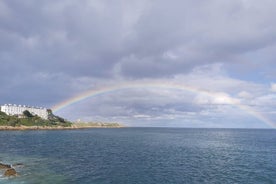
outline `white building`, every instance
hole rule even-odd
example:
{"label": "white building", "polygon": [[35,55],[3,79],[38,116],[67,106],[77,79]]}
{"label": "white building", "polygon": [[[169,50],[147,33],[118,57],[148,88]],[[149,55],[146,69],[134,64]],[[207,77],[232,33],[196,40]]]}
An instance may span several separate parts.
{"label": "white building", "polygon": [[10,104],[4,104],[6,105],[2,105],[0,110],[8,115],[16,115],[21,116],[25,110],[28,110],[31,114],[36,115],[44,119],[48,119],[48,113],[46,108],[36,107],[31,107],[23,105],[24,106],[20,105]]}

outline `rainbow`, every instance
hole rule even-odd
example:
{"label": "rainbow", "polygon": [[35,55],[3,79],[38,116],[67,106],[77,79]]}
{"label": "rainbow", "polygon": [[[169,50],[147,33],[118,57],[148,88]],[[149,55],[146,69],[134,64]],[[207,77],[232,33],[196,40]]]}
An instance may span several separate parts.
{"label": "rainbow", "polygon": [[220,92],[215,92],[203,89],[188,85],[180,84],[179,83],[162,81],[147,82],[135,82],[121,83],[116,85],[112,85],[96,89],[92,89],[79,94],[75,96],[65,100],[57,104],[52,107],[53,112],[57,112],[67,107],[86,99],[89,98],[113,92],[130,89],[139,89],[150,88],[169,89],[174,90],[172,89],[183,90],[189,92],[205,95],[215,99],[219,99],[219,101],[226,104],[233,105],[237,107],[251,115],[267,125],[272,128],[276,128],[276,125],[270,120],[264,116],[260,113],[248,106],[240,103],[239,99],[234,98],[224,93]]}

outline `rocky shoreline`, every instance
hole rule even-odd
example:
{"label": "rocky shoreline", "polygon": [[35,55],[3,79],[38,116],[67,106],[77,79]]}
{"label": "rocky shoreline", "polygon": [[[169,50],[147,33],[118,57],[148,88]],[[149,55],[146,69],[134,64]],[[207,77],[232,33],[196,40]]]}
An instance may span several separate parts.
{"label": "rocky shoreline", "polygon": [[5,170],[3,176],[8,177],[13,176],[17,176],[18,175],[16,171],[12,166],[12,165],[0,163],[0,170]]}
{"label": "rocky shoreline", "polygon": [[60,126],[14,126],[16,127],[10,126],[0,126],[0,131],[9,130],[68,130],[81,129],[98,128],[121,128],[124,126],[81,126],[73,125],[68,127]]}

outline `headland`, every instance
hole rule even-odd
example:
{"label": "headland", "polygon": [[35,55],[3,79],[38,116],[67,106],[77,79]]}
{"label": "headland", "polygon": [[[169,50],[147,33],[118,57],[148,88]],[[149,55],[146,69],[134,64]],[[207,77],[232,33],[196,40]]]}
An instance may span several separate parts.
{"label": "headland", "polygon": [[11,104],[7,105],[1,106],[0,113],[0,130],[68,130],[75,129],[98,128],[119,128],[124,127],[117,123],[90,122],[72,122],[65,119],[59,116],[54,115],[51,109],[41,108],[37,108],[25,106],[12,105]]}

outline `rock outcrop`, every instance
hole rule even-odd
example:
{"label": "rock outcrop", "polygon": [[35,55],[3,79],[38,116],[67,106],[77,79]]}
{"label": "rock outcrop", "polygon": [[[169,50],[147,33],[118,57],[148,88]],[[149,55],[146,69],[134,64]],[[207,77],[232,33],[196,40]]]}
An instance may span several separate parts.
{"label": "rock outcrop", "polygon": [[0,163],[0,169],[5,169],[4,175],[5,177],[16,176],[17,174],[16,170],[14,168],[13,169],[11,165]]}
{"label": "rock outcrop", "polygon": [[11,167],[11,165],[0,163],[0,169],[10,169]]}
{"label": "rock outcrop", "polygon": [[4,173],[4,175],[5,177],[16,176],[17,174],[16,170],[14,168],[11,168],[7,169]]}
{"label": "rock outcrop", "polygon": [[11,167],[24,167],[24,164],[22,163],[16,163],[11,165],[13,166]]}

